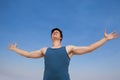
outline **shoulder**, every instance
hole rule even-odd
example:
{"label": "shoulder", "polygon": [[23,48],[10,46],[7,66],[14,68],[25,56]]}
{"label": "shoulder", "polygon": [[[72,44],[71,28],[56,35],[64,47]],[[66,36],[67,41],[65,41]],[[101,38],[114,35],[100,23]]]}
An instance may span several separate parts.
{"label": "shoulder", "polygon": [[78,49],[78,46],[70,45],[69,45],[65,47],[67,48],[66,49],[68,53],[73,53],[74,50]]}
{"label": "shoulder", "polygon": [[43,54],[45,54],[47,50],[48,47],[44,47],[40,49]]}
{"label": "shoulder", "polygon": [[72,49],[76,46],[72,45],[68,45],[67,44],[66,49]]}
{"label": "shoulder", "polygon": [[72,51],[74,46],[72,45],[67,45],[66,48],[66,52],[67,52],[69,57],[71,58],[73,55]]}
{"label": "shoulder", "polygon": [[69,54],[71,52],[74,47],[74,45],[68,45],[66,46],[66,50]]}

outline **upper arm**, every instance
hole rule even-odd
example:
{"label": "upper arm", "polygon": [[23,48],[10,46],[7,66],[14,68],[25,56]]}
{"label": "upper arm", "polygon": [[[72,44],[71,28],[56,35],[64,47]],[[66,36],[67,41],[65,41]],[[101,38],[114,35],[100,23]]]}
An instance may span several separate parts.
{"label": "upper arm", "polygon": [[39,58],[44,57],[44,48],[42,48],[42,49],[30,52],[29,56],[27,57],[30,58]]}
{"label": "upper arm", "polygon": [[71,53],[74,54],[79,54],[77,55],[84,54],[90,52],[90,51],[89,47],[81,46],[70,46],[71,48]]}

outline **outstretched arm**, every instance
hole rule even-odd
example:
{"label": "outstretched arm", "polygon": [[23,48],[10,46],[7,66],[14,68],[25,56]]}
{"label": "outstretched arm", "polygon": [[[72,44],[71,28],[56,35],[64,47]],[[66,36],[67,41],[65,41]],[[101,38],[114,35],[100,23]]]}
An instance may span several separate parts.
{"label": "outstretched arm", "polygon": [[43,53],[42,49],[40,50],[30,52],[17,48],[17,45],[16,44],[12,44],[8,46],[9,50],[13,51],[22,56],[29,58],[40,58],[44,56]]}
{"label": "outstretched arm", "polygon": [[114,33],[116,32],[113,32],[109,34],[106,33],[106,30],[104,33],[104,38],[103,38],[100,40],[90,45],[85,47],[75,46],[70,46],[71,48],[71,53],[76,54],[83,54],[93,51],[101,46],[106,42],[110,40],[114,39],[118,37],[118,34]]}

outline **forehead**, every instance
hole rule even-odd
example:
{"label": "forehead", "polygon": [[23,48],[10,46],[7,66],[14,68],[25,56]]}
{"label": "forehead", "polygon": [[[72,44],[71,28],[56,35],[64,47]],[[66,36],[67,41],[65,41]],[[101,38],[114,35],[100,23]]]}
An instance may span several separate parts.
{"label": "forehead", "polygon": [[59,30],[55,30],[52,32],[56,31],[61,32]]}
{"label": "forehead", "polygon": [[58,30],[53,30],[52,33],[57,31],[58,32],[60,33],[60,31]]}

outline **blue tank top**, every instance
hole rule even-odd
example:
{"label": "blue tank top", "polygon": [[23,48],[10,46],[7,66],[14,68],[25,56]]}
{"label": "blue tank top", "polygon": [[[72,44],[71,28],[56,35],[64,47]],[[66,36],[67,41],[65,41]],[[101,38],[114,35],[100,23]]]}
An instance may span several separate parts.
{"label": "blue tank top", "polygon": [[69,75],[68,70],[70,59],[66,51],[66,48],[64,47],[60,47],[62,48],[48,48],[45,54],[44,61],[45,59],[45,67],[43,80],[70,80],[70,79]]}

